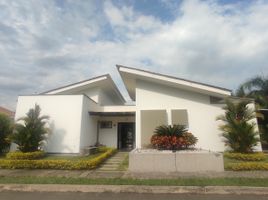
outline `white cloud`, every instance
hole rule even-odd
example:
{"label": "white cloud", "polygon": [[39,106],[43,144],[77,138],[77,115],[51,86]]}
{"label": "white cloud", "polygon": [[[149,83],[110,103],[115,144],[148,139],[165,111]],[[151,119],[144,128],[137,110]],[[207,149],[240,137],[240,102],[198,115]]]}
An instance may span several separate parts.
{"label": "white cloud", "polygon": [[128,5],[116,6],[110,1],[105,1],[102,5],[92,1],[63,1],[61,5],[54,1],[30,1],[24,2],[7,0],[0,3],[0,19],[5,19],[0,21],[0,90],[1,94],[0,103],[8,107],[14,108],[16,96],[20,94],[40,92],[62,85],[88,78],[105,73],[111,73],[125,94],[121,81],[116,71],[115,64],[122,64],[137,67],[144,67],[149,70],[213,84],[233,89],[245,79],[260,73],[267,71],[268,39],[268,4],[263,1],[252,1],[246,6],[235,4],[221,5],[215,0],[206,1],[190,0],[185,1],[177,8],[172,8],[172,12],[177,12],[173,21],[160,21],[159,16],[145,15]]}

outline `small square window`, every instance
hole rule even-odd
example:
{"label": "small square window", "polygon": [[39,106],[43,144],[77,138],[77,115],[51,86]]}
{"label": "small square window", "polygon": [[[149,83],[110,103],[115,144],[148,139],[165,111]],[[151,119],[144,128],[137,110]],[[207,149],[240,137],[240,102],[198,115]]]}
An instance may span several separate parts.
{"label": "small square window", "polygon": [[100,128],[103,129],[112,128],[112,121],[101,121],[100,124]]}

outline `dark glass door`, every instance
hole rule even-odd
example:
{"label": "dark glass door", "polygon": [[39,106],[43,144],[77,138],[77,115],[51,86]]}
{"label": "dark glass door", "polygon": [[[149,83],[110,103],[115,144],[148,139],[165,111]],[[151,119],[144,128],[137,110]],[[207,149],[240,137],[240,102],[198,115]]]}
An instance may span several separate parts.
{"label": "dark glass door", "polygon": [[135,148],[135,123],[131,122],[132,123],[126,122],[121,122],[123,123],[118,123],[118,149],[123,149],[130,150]]}

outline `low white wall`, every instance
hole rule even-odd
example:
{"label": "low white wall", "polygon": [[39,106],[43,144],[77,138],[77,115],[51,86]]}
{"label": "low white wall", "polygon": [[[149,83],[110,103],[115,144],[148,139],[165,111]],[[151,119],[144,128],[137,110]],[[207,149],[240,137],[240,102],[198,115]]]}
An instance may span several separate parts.
{"label": "low white wall", "polygon": [[189,151],[180,151],[176,152],[168,151],[146,150],[140,150],[136,149],[129,153],[129,171],[142,173],[147,172],[163,172],[161,173],[178,172],[220,172],[224,171],[224,167],[223,156],[221,153],[216,153],[204,151],[198,152],[200,151],[193,152]]}
{"label": "low white wall", "polygon": [[37,104],[41,107],[41,115],[47,115],[50,117],[49,122],[49,126],[51,130],[45,148],[46,151],[52,153],[79,153],[80,147],[80,136],[82,109],[83,95],[40,95],[36,96],[19,96],[16,110],[15,119],[25,116],[26,113]]}

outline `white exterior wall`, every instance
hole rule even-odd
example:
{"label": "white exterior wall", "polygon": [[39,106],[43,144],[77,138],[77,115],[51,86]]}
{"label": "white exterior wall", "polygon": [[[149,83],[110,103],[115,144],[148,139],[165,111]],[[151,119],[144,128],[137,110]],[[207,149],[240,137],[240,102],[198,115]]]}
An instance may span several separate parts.
{"label": "white exterior wall", "polygon": [[89,115],[89,111],[97,111],[100,109],[98,105],[90,99],[85,96],[83,96],[83,103],[81,121],[82,119],[81,124],[80,145],[80,149],[81,149],[88,146],[95,145],[95,144],[97,141],[97,125],[98,117],[96,116],[91,116]]}
{"label": "white exterior wall", "polygon": [[117,148],[117,140],[118,136],[117,135],[118,127],[118,123],[121,122],[135,122],[135,117],[129,116],[125,116],[127,117],[101,117],[100,120],[103,121],[112,121],[113,126],[111,127],[113,128],[103,129],[99,128],[99,141],[100,143],[109,147],[112,147]]}
{"label": "white exterior wall", "polygon": [[38,96],[19,96],[16,110],[15,119],[25,116],[26,113],[37,104],[41,107],[41,115],[47,115],[50,117],[49,122],[49,126],[51,130],[51,134],[49,136],[45,150],[52,153],[79,153],[80,147],[80,138],[82,110],[83,95],[40,95]]}
{"label": "white exterior wall", "polygon": [[222,151],[225,149],[224,144],[220,136],[220,132],[218,129],[219,121],[216,121],[216,116],[224,113],[220,105],[215,105],[210,104],[210,99],[208,95],[185,91],[170,87],[166,86],[143,81],[137,79],[136,98],[136,107],[137,111],[136,116],[136,135],[137,147],[141,149],[141,143],[140,138],[141,133],[140,120],[141,120],[140,113],[141,110],[153,110],[166,109],[168,117],[168,122],[171,122],[171,109],[180,109],[187,110],[188,117],[189,123],[189,131],[193,133],[198,139],[196,147],[208,150],[218,151]]}

